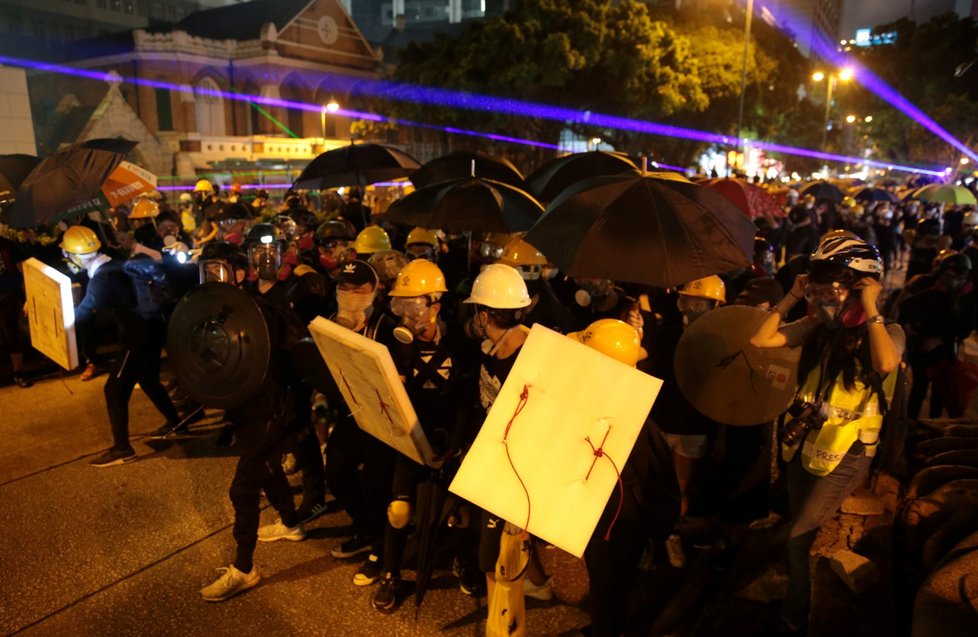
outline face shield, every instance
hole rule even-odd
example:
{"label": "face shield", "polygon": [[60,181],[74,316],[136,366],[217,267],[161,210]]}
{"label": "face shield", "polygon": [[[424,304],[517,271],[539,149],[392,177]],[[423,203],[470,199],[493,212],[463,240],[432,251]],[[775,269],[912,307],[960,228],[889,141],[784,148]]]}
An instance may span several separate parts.
{"label": "face shield", "polygon": [[238,285],[236,271],[232,265],[223,259],[209,259],[198,263],[199,273],[199,279],[201,284],[209,282],[217,282]]}
{"label": "face shield", "polygon": [[405,254],[409,261],[412,261],[418,259],[422,259],[434,262],[436,257],[435,247],[422,243],[415,243],[405,248]]}
{"label": "face shield", "polygon": [[332,238],[323,240],[319,240],[319,264],[328,271],[335,269],[340,262],[353,258],[354,253],[352,253],[351,244],[348,240]]}
{"label": "face shield", "polygon": [[[281,265],[282,257],[281,243],[275,241],[270,237],[262,237],[262,242],[249,246],[248,251],[248,257],[250,266],[256,270],[259,278],[268,281],[276,281],[278,270]],[[268,238],[268,242],[264,241]]]}

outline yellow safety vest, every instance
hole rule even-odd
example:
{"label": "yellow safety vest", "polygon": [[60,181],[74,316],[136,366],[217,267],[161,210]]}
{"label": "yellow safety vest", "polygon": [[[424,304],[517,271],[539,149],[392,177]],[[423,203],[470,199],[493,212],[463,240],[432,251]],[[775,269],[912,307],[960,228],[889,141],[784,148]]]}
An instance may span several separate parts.
{"label": "yellow safety vest", "polygon": [[[874,456],[883,420],[877,395],[873,393],[872,387],[857,380],[851,392],[845,389],[840,374],[835,380],[822,405],[822,413],[826,418],[822,428],[809,431],[803,441],[792,446],[782,445],[782,457],[789,462],[801,447],[801,463],[808,472],[818,476],[828,475],[837,467],[853,444],[859,439],[866,447],[866,455]],[[821,374],[820,363],[808,376],[799,393],[800,399],[814,403]],[[892,399],[897,379],[897,370],[884,377],[882,388],[888,402]],[[792,417],[788,415],[785,422],[791,421]]]}

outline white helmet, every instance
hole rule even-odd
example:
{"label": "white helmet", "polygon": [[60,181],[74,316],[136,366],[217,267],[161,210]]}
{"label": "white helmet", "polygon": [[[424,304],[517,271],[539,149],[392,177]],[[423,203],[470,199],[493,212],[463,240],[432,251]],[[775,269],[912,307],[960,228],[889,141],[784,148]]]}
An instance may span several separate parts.
{"label": "white helmet", "polygon": [[968,226],[978,226],[978,212],[974,211],[970,211],[964,215],[963,221],[963,225]]}
{"label": "white helmet", "polygon": [[517,309],[527,307],[531,302],[525,282],[519,271],[510,266],[496,263],[486,266],[473,282],[471,294],[463,303],[473,303],[496,309]]}

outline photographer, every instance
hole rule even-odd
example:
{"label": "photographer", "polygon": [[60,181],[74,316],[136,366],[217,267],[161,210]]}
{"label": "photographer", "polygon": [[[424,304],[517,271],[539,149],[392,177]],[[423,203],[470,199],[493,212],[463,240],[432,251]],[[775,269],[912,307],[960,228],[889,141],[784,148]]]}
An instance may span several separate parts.
{"label": "photographer", "polygon": [[[881,288],[882,264],[876,248],[859,239],[842,236],[825,238],[812,254],[810,275],[799,275],[790,291],[775,307],[750,340],[755,347],[803,347],[798,370],[799,388],[794,406],[788,411],[782,431],[782,454],[786,462],[791,521],[787,550],[789,585],[780,616],[790,630],[801,630],[806,622],[810,603],[809,553],[819,527],[867,477],[894,382],[904,346],[904,333],[898,325],[887,325],[876,307]],[[809,316],[784,326],[781,319],[803,297],[809,303]]]}

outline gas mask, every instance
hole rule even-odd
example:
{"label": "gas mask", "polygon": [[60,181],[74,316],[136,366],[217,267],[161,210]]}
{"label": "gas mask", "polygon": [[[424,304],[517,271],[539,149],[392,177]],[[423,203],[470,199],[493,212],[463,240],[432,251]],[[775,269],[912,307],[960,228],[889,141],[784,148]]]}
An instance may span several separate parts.
{"label": "gas mask", "polygon": [[95,252],[84,254],[78,254],[72,253],[62,250],[63,257],[69,268],[73,274],[77,274],[87,269],[88,265],[99,254]]}
{"label": "gas mask", "polygon": [[409,261],[412,261],[418,259],[423,259],[435,262],[436,253],[434,247],[427,244],[420,243],[416,243],[406,247],[405,254]]}
{"label": "gas mask", "polygon": [[336,294],[338,309],[336,317],[336,322],[351,330],[365,323],[372,312],[374,300],[376,296],[376,288],[368,294],[358,293],[347,290],[337,289]]}
{"label": "gas mask", "polygon": [[320,265],[328,272],[333,270],[344,260],[351,258],[349,244],[347,241],[335,240],[331,240],[320,243],[318,260]]}
{"label": "gas mask", "polygon": [[431,306],[427,298],[423,297],[396,297],[391,299],[390,305],[392,313],[400,319],[400,324],[394,328],[393,333],[396,339],[403,344],[409,344],[413,342],[416,336],[421,335],[426,328],[437,320],[437,314],[431,311]]}
{"label": "gas mask", "polygon": [[582,307],[588,307],[596,303],[600,303],[606,307],[612,307],[618,304],[618,295],[614,289],[612,281],[605,279],[581,279],[576,281],[580,287],[575,293],[574,297],[577,304]]}
{"label": "gas mask", "polygon": [[278,242],[271,242],[251,245],[248,250],[249,263],[256,271],[259,279],[269,281],[273,281],[277,280],[278,272],[282,259],[281,248]]}
{"label": "gas mask", "polygon": [[715,307],[715,301],[708,299],[681,294],[677,302],[677,306],[682,316],[683,324],[686,328]]}

